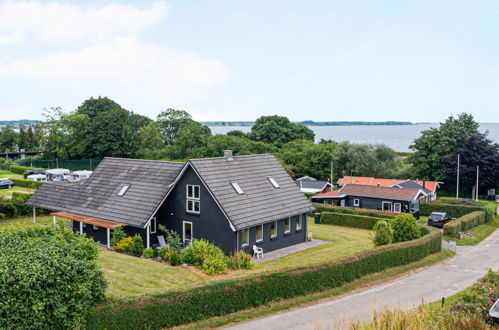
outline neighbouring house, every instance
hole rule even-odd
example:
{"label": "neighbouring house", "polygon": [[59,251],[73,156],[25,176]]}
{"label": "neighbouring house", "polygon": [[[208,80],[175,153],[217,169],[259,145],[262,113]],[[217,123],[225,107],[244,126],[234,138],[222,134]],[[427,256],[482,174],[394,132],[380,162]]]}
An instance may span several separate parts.
{"label": "neighbouring house", "polygon": [[297,179],[296,178],[296,183],[297,185],[303,193],[311,193],[313,194],[323,192],[327,192],[333,190],[332,188],[332,184],[330,183],[331,182],[318,180],[312,177],[308,176],[304,176]]}
{"label": "neighbouring house", "polygon": [[423,190],[419,189],[391,187],[376,186],[356,184],[346,184],[340,189],[316,195],[311,198],[313,202],[328,204],[339,206],[354,207],[403,213],[410,213],[419,219],[419,206],[420,200],[426,196]]}
{"label": "neighbouring house", "polygon": [[304,242],[307,238],[306,214],[314,209],[273,155],[269,154],[238,156],[232,156],[232,152],[227,151],[224,157],[199,159],[192,159],[186,162],[177,162],[111,158],[105,158],[86,181],[79,185],[57,182],[44,183],[26,203],[31,206],[55,211],[52,215],[72,220],[74,231],[84,233],[109,246],[113,228],[121,226],[128,235],[141,234],[147,248],[158,243],[158,235],[165,235],[159,229],[160,225],[177,232],[186,245],[194,239],[205,239],[220,247],[226,254],[242,249],[251,252],[253,245],[260,247],[266,252]]}
{"label": "neighbouring house", "polygon": [[338,179],[337,182],[339,188],[347,184],[355,184],[375,186],[390,187],[406,188],[415,189],[420,189],[424,191],[426,196],[422,200],[428,201],[432,201],[437,199],[437,190],[442,182],[423,180],[412,180],[408,179],[404,180],[396,179],[387,179],[371,177],[349,176],[345,176],[345,177]]}

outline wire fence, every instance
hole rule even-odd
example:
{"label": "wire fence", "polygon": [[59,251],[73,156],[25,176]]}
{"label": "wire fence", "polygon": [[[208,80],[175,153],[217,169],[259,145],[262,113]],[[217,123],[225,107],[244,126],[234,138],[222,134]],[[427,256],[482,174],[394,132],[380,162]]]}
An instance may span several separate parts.
{"label": "wire fence", "polygon": [[88,170],[93,171],[99,164],[102,159],[92,159],[70,160],[55,159],[51,160],[43,160],[28,158],[23,159],[19,159],[15,161],[16,165],[33,167],[38,168],[63,168],[68,169],[72,171],[81,170]]}

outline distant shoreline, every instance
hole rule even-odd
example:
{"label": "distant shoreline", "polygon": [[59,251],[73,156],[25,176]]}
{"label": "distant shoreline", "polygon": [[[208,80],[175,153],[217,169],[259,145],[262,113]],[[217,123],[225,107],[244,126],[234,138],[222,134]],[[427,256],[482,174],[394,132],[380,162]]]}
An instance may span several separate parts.
{"label": "distant shoreline", "polygon": [[[361,121],[331,121],[319,122],[307,120],[308,121],[304,121],[296,122],[295,123],[304,125],[309,126],[383,126],[418,125],[419,123],[406,122],[390,121],[377,122]],[[215,127],[220,126],[220,127],[227,126],[225,127],[236,126],[252,126],[256,123],[252,121],[203,121],[202,124],[209,126]]]}

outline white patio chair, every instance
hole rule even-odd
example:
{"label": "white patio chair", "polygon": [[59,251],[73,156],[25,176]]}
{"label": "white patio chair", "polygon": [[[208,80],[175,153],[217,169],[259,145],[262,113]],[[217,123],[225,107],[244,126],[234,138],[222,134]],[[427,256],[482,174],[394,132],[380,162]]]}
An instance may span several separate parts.
{"label": "white patio chair", "polygon": [[157,236],[159,245],[157,248],[157,250],[160,250],[162,248],[167,247],[166,240],[165,242],[165,237],[163,235],[159,235]]}
{"label": "white patio chair", "polygon": [[253,245],[253,258],[255,258],[255,255],[258,261],[261,255],[262,259],[264,258],[263,249],[258,247],[255,245]]}

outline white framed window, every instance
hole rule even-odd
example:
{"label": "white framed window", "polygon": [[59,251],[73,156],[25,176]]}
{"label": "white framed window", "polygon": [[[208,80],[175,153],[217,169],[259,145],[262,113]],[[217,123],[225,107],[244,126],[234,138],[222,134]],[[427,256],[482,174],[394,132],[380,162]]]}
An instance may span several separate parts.
{"label": "white framed window", "polygon": [[186,208],[187,212],[196,213],[200,213],[200,186],[198,185],[186,185],[186,192],[187,190],[186,199],[187,197],[186,204]]}
{"label": "white framed window", "polygon": [[353,204],[355,206],[359,206],[360,204],[360,199],[354,199]]}
{"label": "white framed window", "polygon": [[392,211],[392,204],[391,202],[383,201],[382,204],[382,210],[385,211]]}
{"label": "white framed window", "polygon": [[297,218],[296,225],[296,229],[297,231],[302,229],[302,216],[298,216]]}
{"label": "white framed window", "polygon": [[94,231],[98,231],[99,229],[99,227],[95,225],[93,225],[93,229]]}
{"label": "white framed window", "polygon": [[247,228],[245,229],[243,229],[242,232],[241,245],[243,246],[247,246],[249,243],[249,229]]}
{"label": "white framed window", "polygon": [[401,212],[401,203],[394,203],[393,206],[393,211],[399,213]]}
{"label": "white framed window", "polygon": [[268,177],[268,179],[275,189],[276,188],[280,188],[280,186],[274,178],[270,177]]}
{"label": "white framed window", "polygon": [[192,222],[187,221],[183,221],[183,234],[182,238],[184,243],[192,243],[193,237],[193,226]]}
{"label": "white framed window", "polygon": [[124,196],[128,189],[129,189],[130,185],[124,185],[120,190],[117,195],[117,196],[121,197]]}
{"label": "white framed window", "polygon": [[156,217],[152,217],[154,218],[151,218],[150,227],[150,234],[155,234],[157,229],[157,224]]}
{"label": "white framed window", "polygon": [[258,242],[263,241],[263,225],[260,225],[256,226],[256,241]]}
{"label": "white framed window", "polygon": [[233,181],[230,182],[232,186],[238,195],[240,195],[244,194],[244,191],[243,190],[237,182]]}
{"label": "white framed window", "polygon": [[270,233],[271,231],[271,237],[276,237],[277,235],[277,221],[275,221],[271,223],[271,228]]}
{"label": "white framed window", "polygon": [[290,231],[290,218],[288,218],[284,220],[284,231],[285,233],[289,233]]}

